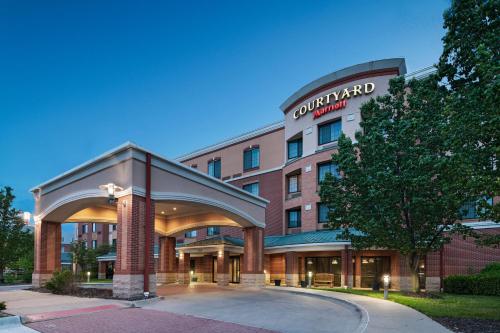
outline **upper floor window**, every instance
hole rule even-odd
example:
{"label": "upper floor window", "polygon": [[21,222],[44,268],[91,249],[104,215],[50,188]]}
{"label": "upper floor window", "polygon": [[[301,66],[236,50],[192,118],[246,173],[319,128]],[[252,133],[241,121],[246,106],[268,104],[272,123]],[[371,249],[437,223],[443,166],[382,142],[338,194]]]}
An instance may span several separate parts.
{"label": "upper floor window", "polygon": [[288,141],[287,145],[288,159],[292,159],[301,157],[302,155],[302,138],[301,138],[293,140],[289,141]]}
{"label": "upper floor window", "polygon": [[254,183],[243,185],[243,190],[244,190],[251,193],[255,195],[259,195],[259,184],[260,183],[256,182]]}
{"label": "upper floor window", "polygon": [[185,238],[196,238],[197,236],[197,232],[196,230],[192,230],[185,233]]}
{"label": "upper floor window", "polygon": [[197,169],[198,165],[197,167],[197,164],[191,164],[191,166],[190,167],[194,169]]}
{"label": "upper floor window", "polygon": [[87,224],[83,224],[85,225],[82,225],[81,230],[82,230],[82,234],[88,233],[87,232],[88,225]]}
{"label": "upper floor window", "polygon": [[92,248],[95,249],[97,248],[97,240],[93,240],[92,243]]}
{"label": "upper floor window", "polygon": [[112,225],[112,229],[113,231],[117,230],[117,225],[115,224]]}
{"label": "upper floor window", "polygon": [[318,221],[318,223],[328,223],[329,221],[329,214],[330,210],[327,205],[323,203],[319,203],[317,207]]}
{"label": "upper floor window", "polygon": [[287,220],[288,228],[296,228],[301,227],[301,210],[299,209],[292,209],[287,211]]}
{"label": "upper floor window", "polygon": [[84,248],[88,248],[88,243],[89,242],[85,241],[83,243]]}
{"label": "upper floor window", "polygon": [[[460,214],[463,220],[464,219],[475,219],[479,218],[479,216],[478,211],[481,209],[479,205],[481,199],[477,200],[471,200],[463,204],[461,208],[460,209]],[[487,198],[486,201],[488,205],[492,205],[494,203],[493,202],[492,198]]]}
{"label": "upper floor window", "polygon": [[259,167],[260,163],[260,150],[258,146],[256,147],[252,147],[245,150],[243,154],[243,169],[246,170],[254,169]]}
{"label": "upper floor window", "polygon": [[92,232],[96,232],[96,223],[92,223]]}
{"label": "upper floor window", "polygon": [[294,175],[291,175],[287,177],[287,185],[288,193],[296,193],[300,191],[300,175],[298,174]]}
{"label": "upper floor window", "polygon": [[220,158],[218,159],[210,160],[208,163],[208,174],[213,177],[221,179],[221,160]]}
{"label": "upper floor window", "polygon": [[337,141],[341,133],[341,120],[337,120],[332,122],[318,126],[318,145],[322,145],[330,142]]}
{"label": "upper floor window", "polygon": [[116,249],[116,242],[117,240],[116,239],[112,239],[112,247]]}
{"label": "upper floor window", "polygon": [[216,226],[212,227],[208,227],[207,230],[207,235],[210,236],[219,235],[220,233],[220,227]]}
{"label": "upper floor window", "polygon": [[318,164],[318,184],[319,184],[323,181],[324,181],[326,174],[329,173],[333,176],[338,178],[339,176],[338,169],[336,165],[331,162],[325,162],[327,163]]}

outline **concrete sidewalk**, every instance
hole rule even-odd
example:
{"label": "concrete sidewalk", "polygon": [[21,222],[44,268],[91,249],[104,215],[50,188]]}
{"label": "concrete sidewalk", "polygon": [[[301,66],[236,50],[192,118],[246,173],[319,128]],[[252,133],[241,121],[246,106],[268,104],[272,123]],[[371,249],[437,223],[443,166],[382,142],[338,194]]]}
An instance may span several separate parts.
{"label": "concrete sidewalk", "polygon": [[314,295],[320,297],[328,297],[343,300],[351,303],[359,307],[361,311],[365,312],[368,318],[365,332],[383,332],[428,333],[453,333],[446,328],[425,315],[409,307],[390,301],[352,294],[301,288],[285,287],[266,287],[266,289],[289,293]]}

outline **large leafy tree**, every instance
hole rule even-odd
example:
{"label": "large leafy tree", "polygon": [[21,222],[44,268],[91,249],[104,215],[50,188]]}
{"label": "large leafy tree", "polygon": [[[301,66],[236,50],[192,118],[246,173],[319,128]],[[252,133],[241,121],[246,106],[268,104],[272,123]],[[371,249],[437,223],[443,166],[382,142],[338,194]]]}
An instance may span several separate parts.
{"label": "large leafy tree", "polygon": [[4,282],[4,269],[10,266],[14,266],[19,259],[25,256],[26,251],[33,251],[33,237],[25,227],[24,223],[20,215],[20,211],[14,208],[12,205],[15,198],[12,188],[8,187],[0,188],[0,282]]}
{"label": "large leafy tree", "polygon": [[467,188],[463,186],[463,178],[458,168],[462,162],[459,157],[449,154],[448,142],[442,138],[448,129],[443,107],[446,100],[446,90],[438,85],[436,77],[418,81],[414,80],[406,84],[404,78],[399,77],[390,81],[389,93],[371,100],[361,107],[361,131],[356,133],[355,142],[343,135],[339,139],[338,154],[333,154],[332,159],[338,166],[342,177],[327,176],[320,189],[321,200],[331,208],[329,227],[343,230],[342,238],[351,240],[354,249],[379,248],[395,249],[405,255],[407,266],[412,273],[414,290],[418,290],[418,264],[420,259],[428,253],[439,249],[450,240],[452,233],[467,234],[471,230],[456,221],[460,219],[460,208],[465,197],[469,196]]}
{"label": "large leafy tree", "polygon": [[98,269],[98,264],[97,257],[106,254],[111,251],[112,247],[107,244],[103,244],[95,249],[89,248],[86,247],[84,241],[72,241],[70,252],[71,250],[73,258],[73,262],[76,265],[77,273],[81,272],[83,270],[87,271],[91,271],[96,274]]}
{"label": "large leafy tree", "polygon": [[[444,49],[438,65],[438,76],[447,87],[449,96],[445,110],[449,125],[447,134],[451,140],[450,151],[464,162],[460,169],[467,175],[465,185],[471,189],[471,199],[478,200],[477,210],[482,219],[492,220],[498,223],[500,219],[500,206],[497,201],[490,200],[500,195],[500,179],[498,159],[500,152],[500,88],[500,45],[499,41],[500,31],[500,0],[455,0],[444,15],[444,26],[448,31],[443,39]],[[500,245],[500,235],[480,240],[485,244]]]}

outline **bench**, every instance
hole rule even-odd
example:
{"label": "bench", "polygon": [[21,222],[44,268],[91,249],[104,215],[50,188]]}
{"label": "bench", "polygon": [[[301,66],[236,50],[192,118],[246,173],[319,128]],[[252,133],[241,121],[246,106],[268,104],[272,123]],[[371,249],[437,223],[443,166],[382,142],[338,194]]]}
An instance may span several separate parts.
{"label": "bench", "polygon": [[325,284],[333,288],[333,284],[334,276],[333,274],[325,273],[317,273],[314,277],[314,286]]}

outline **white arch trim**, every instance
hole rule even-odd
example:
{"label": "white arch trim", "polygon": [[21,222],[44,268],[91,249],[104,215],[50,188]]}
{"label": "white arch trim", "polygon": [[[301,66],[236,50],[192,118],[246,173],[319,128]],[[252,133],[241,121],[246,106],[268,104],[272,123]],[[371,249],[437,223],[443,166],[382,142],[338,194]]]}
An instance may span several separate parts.
{"label": "white arch trim", "polygon": [[[176,192],[152,192],[150,197],[154,200],[169,201],[178,201],[202,204],[222,209],[222,210],[230,212],[248,221],[255,226],[263,228],[265,227],[265,222],[259,221],[248,214],[238,209],[223,202],[205,197]],[[95,190],[86,190],[73,193],[63,197],[53,203],[43,211],[35,216],[34,217],[35,222],[39,222],[49,214],[62,206],[69,203],[84,199],[95,198],[107,198],[108,196],[104,190],[97,189]],[[132,187],[116,193],[116,197],[121,197],[130,194],[134,194],[144,196],[145,191],[142,188]]]}

